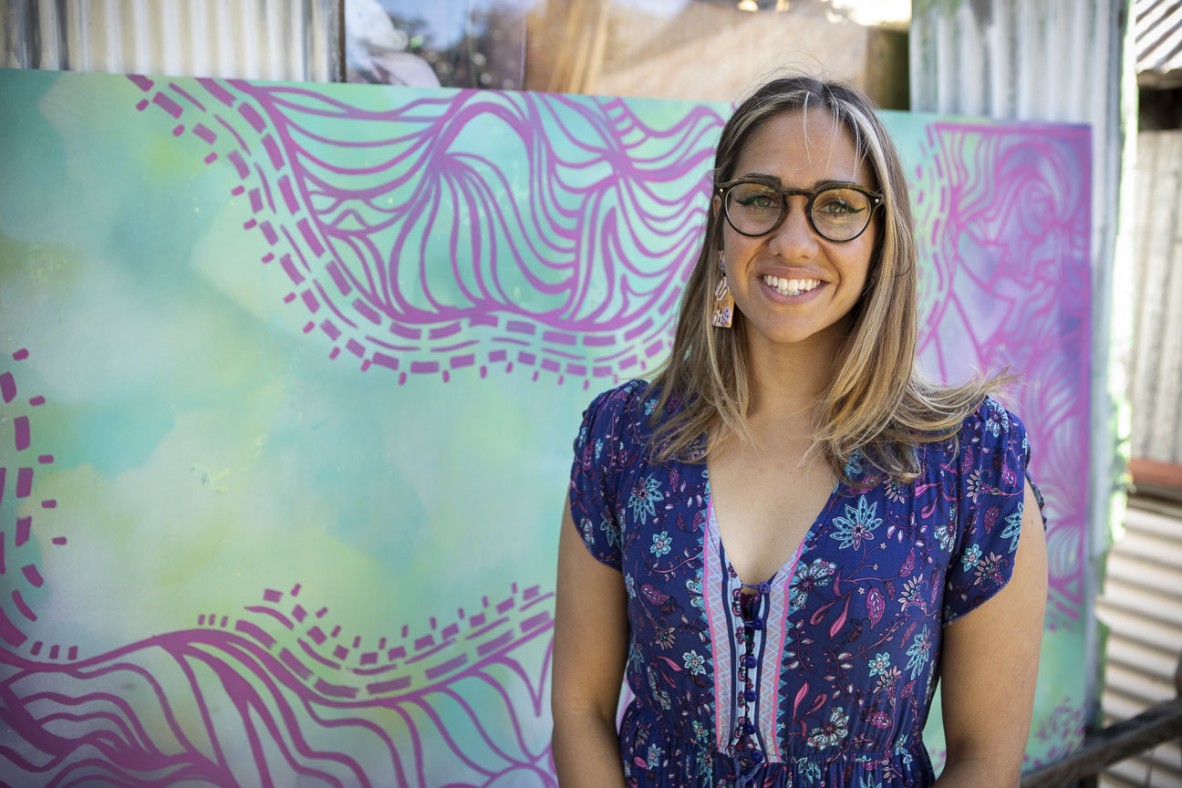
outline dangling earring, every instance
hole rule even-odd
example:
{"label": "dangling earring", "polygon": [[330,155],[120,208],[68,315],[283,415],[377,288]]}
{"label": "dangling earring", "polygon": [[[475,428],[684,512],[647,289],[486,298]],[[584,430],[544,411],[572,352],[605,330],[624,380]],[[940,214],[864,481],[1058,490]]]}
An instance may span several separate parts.
{"label": "dangling earring", "polygon": [[726,276],[725,261],[722,251],[719,256],[720,277],[715,289],[711,322],[713,327],[724,328],[730,328],[733,322],[734,300],[729,288]]}

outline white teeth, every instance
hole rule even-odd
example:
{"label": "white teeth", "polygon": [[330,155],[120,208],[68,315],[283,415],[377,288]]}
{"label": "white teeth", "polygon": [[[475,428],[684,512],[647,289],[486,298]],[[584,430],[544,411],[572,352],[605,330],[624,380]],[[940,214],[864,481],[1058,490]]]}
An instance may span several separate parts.
{"label": "white teeth", "polygon": [[801,295],[805,292],[811,291],[820,285],[820,280],[810,279],[785,279],[771,275],[767,275],[763,277],[765,283],[782,295],[789,296]]}

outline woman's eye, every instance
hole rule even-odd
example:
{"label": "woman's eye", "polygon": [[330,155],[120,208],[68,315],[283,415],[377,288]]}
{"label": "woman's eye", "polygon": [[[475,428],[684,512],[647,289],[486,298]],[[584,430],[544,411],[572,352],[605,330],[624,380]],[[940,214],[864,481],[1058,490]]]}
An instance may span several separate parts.
{"label": "woman's eye", "polygon": [[772,195],[766,194],[753,194],[741,197],[739,201],[743,207],[765,210],[775,209],[777,201]]}
{"label": "woman's eye", "polygon": [[852,216],[860,213],[864,210],[865,206],[856,203],[840,195],[823,195],[814,206],[814,212],[833,218],[838,218]]}

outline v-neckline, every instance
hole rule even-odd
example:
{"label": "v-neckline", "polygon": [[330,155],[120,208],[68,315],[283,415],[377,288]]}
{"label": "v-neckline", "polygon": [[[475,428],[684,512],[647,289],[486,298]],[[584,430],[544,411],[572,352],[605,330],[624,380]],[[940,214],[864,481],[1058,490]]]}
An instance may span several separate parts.
{"label": "v-neckline", "polygon": [[707,515],[706,520],[707,538],[715,540],[718,546],[719,554],[724,559],[728,578],[741,588],[761,589],[778,587],[781,582],[790,583],[800,559],[810,539],[819,529],[841,496],[842,481],[836,481],[827,498],[792,554],[768,579],[753,584],[745,582],[734,568],[724,542],[718,525],[714,503],[714,496],[707,465],[705,472],[707,487]]}
{"label": "v-neckline", "polygon": [[717,716],[715,745],[719,752],[734,754],[736,721],[741,721],[763,746],[768,763],[780,763],[784,757],[777,734],[778,702],[782,666],[793,612],[792,581],[809,546],[821,533],[842,495],[843,484],[838,481],[791,556],[769,578],[753,588],[757,590],[750,617],[745,617],[736,597],[745,587],[729,558],[718,526],[708,468],[706,468],[706,519],[702,552],[702,609],[710,635],[710,652],[714,661],[714,706]]}

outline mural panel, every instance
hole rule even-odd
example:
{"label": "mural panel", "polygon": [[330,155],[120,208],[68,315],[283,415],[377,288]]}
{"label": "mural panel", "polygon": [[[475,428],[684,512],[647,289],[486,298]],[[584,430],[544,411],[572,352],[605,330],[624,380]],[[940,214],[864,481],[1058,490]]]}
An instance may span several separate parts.
{"label": "mural panel", "polygon": [[[554,785],[549,748],[548,689],[557,526],[579,413],[594,393],[659,364],[708,203],[711,151],[728,108],[722,105],[555,95],[0,71],[0,520],[0,781],[13,784]],[[1010,398],[1030,428],[1034,471],[1049,497],[1052,594],[1029,762],[1049,760],[1080,741],[1086,700],[1076,657],[1083,646],[1082,564],[1088,460],[1089,131],[1082,127],[1010,125],[887,113],[912,177],[921,240],[922,362],[934,377],[951,380],[1006,365],[1025,376]]]}

